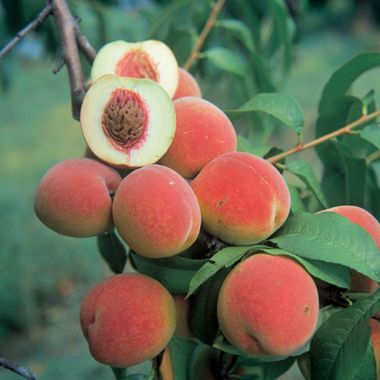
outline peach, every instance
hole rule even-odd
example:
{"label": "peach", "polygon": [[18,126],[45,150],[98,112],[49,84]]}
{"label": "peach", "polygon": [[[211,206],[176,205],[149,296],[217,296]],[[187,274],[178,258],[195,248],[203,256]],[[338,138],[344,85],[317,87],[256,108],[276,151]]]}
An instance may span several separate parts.
{"label": "peach", "polygon": [[236,133],[232,124],[228,117],[215,105],[201,98],[195,97],[184,97],[178,99],[173,102],[175,108],[176,120],[176,130],[173,141],[168,150],[161,159],[160,163],[175,170],[184,177],[188,178],[192,178],[209,162],[223,153],[235,151],[237,142]]}
{"label": "peach", "polygon": [[201,221],[200,211],[197,199],[190,186],[181,176],[171,169],[158,165],[151,165],[135,170],[123,179],[114,198],[113,213],[115,225],[120,235],[129,247],[142,256],[154,258],[168,257],[177,254],[191,246],[198,237]]}
{"label": "peach", "polygon": [[175,56],[169,47],[161,41],[153,40],[148,40],[140,42],[135,42],[117,41],[111,42],[102,47],[97,54],[92,67],[91,76],[92,80],[94,81],[101,76],[107,74],[113,74],[124,77],[133,78],[146,78],[158,83],[172,98],[178,86],[178,65]]}
{"label": "peach", "polygon": [[173,97],[173,100],[179,98],[188,96],[192,96],[201,97],[201,90],[197,82],[193,76],[186,70],[182,68],[179,68],[179,77],[177,89]]}
{"label": "peach", "polygon": [[139,167],[157,162],[168,149],[174,137],[175,131],[175,111],[171,100],[161,86],[154,82],[144,79],[131,79],[108,74],[96,80],[85,95],[81,109],[80,118],[81,126],[84,137],[91,151],[100,159],[117,167]]}
{"label": "peach", "polygon": [[379,321],[372,318],[369,320],[369,324],[371,332],[370,338],[373,348],[375,358],[377,374],[377,380],[380,380],[380,323]]}
{"label": "peach", "polygon": [[287,218],[290,210],[290,197],[287,185],[280,173],[266,160],[248,153],[238,152],[232,152],[221,155],[206,165],[193,181],[191,185],[198,199],[201,210],[203,227],[212,235],[228,243],[236,245],[247,245],[263,241],[280,228]]}
{"label": "peach", "polygon": [[90,290],[83,300],[80,311],[80,322],[83,333],[88,342],[91,354],[99,362],[113,366],[125,368],[155,357],[166,347],[174,332],[176,320],[174,301],[169,292],[157,281],[147,276],[137,273],[125,273],[109,277]]}
{"label": "peach", "polygon": [[112,200],[111,196],[116,191],[121,179],[118,173],[113,169],[101,163],[89,158],[79,158],[62,161],[51,168],[43,177],[36,191],[35,202],[35,212],[38,218],[48,227],[58,233],[69,236],[78,237],[94,236],[109,231],[113,228],[112,211]]}
{"label": "peach", "polygon": [[287,356],[297,352],[301,348],[310,340],[317,326],[319,303],[317,289],[311,277],[302,266],[291,259],[283,256],[274,256],[260,253],[252,256],[239,263],[227,276],[223,283],[218,297],[217,312],[221,331],[228,340],[239,349],[249,354],[268,356]]}
{"label": "peach", "polygon": [[[348,219],[353,223],[357,224],[364,229],[370,234],[378,248],[380,251],[380,224],[375,217],[366,210],[358,206],[346,205],[334,207],[321,211],[322,212],[334,212]],[[351,286],[350,290],[357,292],[366,292],[371,293],[379,287],[378,283],[363,275],[355,271],[351,271]]]}

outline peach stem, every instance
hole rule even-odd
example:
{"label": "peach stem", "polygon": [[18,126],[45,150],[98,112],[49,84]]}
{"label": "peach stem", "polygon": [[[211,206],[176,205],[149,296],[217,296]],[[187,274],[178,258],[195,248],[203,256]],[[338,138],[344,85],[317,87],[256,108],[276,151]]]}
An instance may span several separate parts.
{"label": "peach stem", "polygon": [[380,109],[370,114],[361,116],[360,118],[353,122],[339,129],[322,136],[309,142],[305,144],[298,144],[294,147],[282,153],[273,156],[267,159],[270,163],[274,164],[283,159],[293,154],[300,152],[304,150],[318,145],[329,140],[338,136],[351,133],[352,129],[356,128],[367,122],[380,116]]}
{"label": "peach stem", "polygon": [[218,0],[214,5],[212,9],[208,19],[202,31],[196,41],[192,51],[183,67],[184,69],[188,70],[196,60],[203,45],[216,20],[216,19],[220,12],[226,0]]}

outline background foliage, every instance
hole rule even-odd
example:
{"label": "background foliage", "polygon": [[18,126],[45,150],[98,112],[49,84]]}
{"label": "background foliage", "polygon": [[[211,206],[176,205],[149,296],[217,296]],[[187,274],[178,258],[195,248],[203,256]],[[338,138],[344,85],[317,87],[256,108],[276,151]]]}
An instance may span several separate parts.
{"label": "background foliage", "polygon": [[[87,288],[110,272],[98,253],[95,239],[73,239],[61,237],[48,230],[37,221],[33,212],[34,191],[40,178],[51,165],[63,159],[83,155],[84,144],[78,125],[71,117],[68,81],[64,68],[55,76],[50,73],[60,59],[61,49],[53,23],[49,20],[20,44],[16,50],[0,61],[0,80],[2,84],[0,109],[2,132],[0,143],[2,156],[0,198],[1,225],[0,234],[0,354],[27,365],[39,375],[39,379],[89,379],[95,376],[100,379],[111,379],[113,373],[90,358],[78,324],[78,305]],[[358,53],[379,50],[379,7],[376,2],[332,0],[328,1],[251,1],[238,0],[228,2],[202,50],[201,58],[192,69],[201,86],[204,96],[225,110],[237,109],[258,93],[284,91],[292,96],[304,111],[305,125],[303,130],[292,128],[260,109],[260,98],[245,106],[250,112],[229,113],[240,134],[240,149],[267,154],[273,145],[285,149],[294,145],[299,138],[307,140],[337,127],[336,120],[347,122],[358,117],[364,109],[372,110],[379,101],[375,86],[380,69],[366,70],[380,65],[378,56],[354,58]],[[380,218],[380,200],[378,196],[380,161],[366,164],[366,157],[380,147],[370,128],[366,129],[359,143],[349,135],[316,151],[307,151],[288,162],[287,178],[292,185],[293,206],[313,212],[322,208],[325,201],[330,206],[341,203],[353,203],[364,207]],[[97,49],[106,42],[118,39],[133,41],[155,38],[165,41],[173,48],[180,64],[184,63],[209,13],[212,2],[183,0],[169,1],[101,1],[79,0],[70,2],[74,14],[81,16],[81,28]],[[0,8],[0,47],[39,12],[44,2],[36,0],[2,0]],[[344,76],[354,78],[365,72],[348,93],[351,81],[344,83],[333,76],[329,81],[336,91],[326,91],[320,103],[322,92],[332,73],[345,63]],[[2,378],[11,380],[17,377],[9,373],[1,374]],[[300,157],[312,165],[301,163]],[[346,64],[352,58],[355,64]],[[256,107],[261,112],[251,112]],[[83,62],[88,73],[89,66]]]}

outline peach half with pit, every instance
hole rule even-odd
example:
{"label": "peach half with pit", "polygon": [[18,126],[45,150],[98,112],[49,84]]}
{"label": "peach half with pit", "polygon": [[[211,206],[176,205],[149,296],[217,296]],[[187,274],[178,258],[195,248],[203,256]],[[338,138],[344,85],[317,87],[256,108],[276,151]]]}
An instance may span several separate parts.
{"label": "peach half with pit", "polygon": [[176,125],[174,108],[171,100],[161,86],[151,80],[145,79],[124,78],[109,74],[96,80],[84,97],[80,117],[82,131],[85,139],[90,149],[97,157],[106,162],[117,167],[139,167],[151,164],[159,160],[168,149],[174,137]]}
{"label": "peach half with pit", "polygon": [[178,84],[178,65],[175,56],[169,47],[161,41],[155,40],[148,40],[140,42],[129,42],[118,40],[107,44],[101,48],[97,54],[92,67],[91,76],[93,81],[105,74],[113,74],[124,77],[135,78],[146,78],[158,83],[163,87],[171,98],[176,91]]}

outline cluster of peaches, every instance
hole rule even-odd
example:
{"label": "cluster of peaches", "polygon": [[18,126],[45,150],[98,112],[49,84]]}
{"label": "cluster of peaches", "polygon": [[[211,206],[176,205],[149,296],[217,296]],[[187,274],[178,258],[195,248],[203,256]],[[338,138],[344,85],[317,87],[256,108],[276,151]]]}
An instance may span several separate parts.
{"label": "cluster of peaches", "polygon": [[[84,99],[81,112],[81,127],[89,150],[86,158],[66,160],[52,167],[42,179],[36,193],[35,210],[40,220],[57,233],[75,237],[97,236],[115,230],[127,245],[137,254],[153,260],[183,254],[197,242],[201,229],[229,245],[251,245],[264,241],[284,224],[290,211],[290,195],[285,180],[277,169],[265,160],[251,154],[236,151],[237,140],[234,128],[227,116],[215,105],[201,98],[201,91],[194,78],[177,64],[175,57],[168,47],[158,40],[133,43],[118,41],[107,45],[99,51],[92,69],[92,83]],[[258,253],[243,260],[233,268],[224,281],[219,294],[217,312],[220,329],[228,341],[245,353],[262,356],[287,356],[295,353],[309,341],[317,326],[319,307],[317,288],[313,279],[299,263],[287,257]],[[156,280],[140,273],[124,273],[109,277],[89,291],[81,306],[81,325],[93,356],[99,361],[115,367],[128,367],[156,356],[167,346],[173,334],[193,335],[186,326],[188,315],[184,311],[192,302],[178,295],[174,296]],[[340,213],[368,230],[380,248],[380,225],[366,210],[348,206],[328,210]],[[359,288],[367,281],[355,274]]]}

